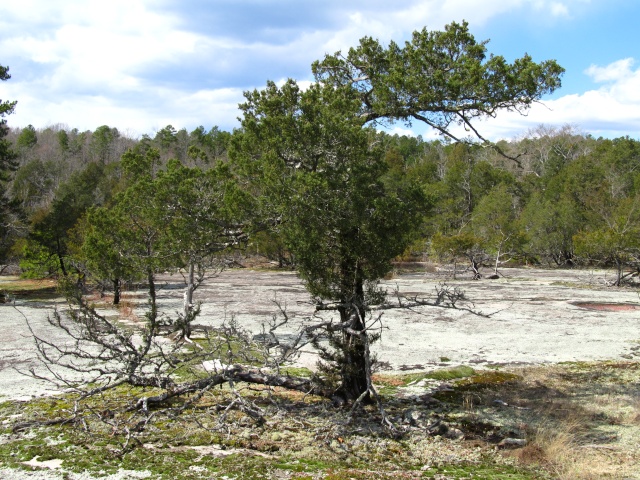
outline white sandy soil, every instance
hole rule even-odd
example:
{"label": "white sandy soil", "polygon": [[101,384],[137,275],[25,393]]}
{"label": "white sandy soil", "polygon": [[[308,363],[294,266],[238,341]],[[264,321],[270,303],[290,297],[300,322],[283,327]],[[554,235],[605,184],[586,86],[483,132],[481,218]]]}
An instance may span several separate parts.
{"label": "white sandy soil", "polygon": [[[408,296],[430,297],[441,282],[462,288],[478,312],[491,315],[487,318],[465,311],[426,307],[384,310],[382,338],[374,347],[382,368],[390,371],[429,370],[445,365],[464,364],[480,367],[504,364],[538,364],[573,361],[629,359],[640,353],[640,311],[597,311],[579,307],[576,302],[626,303],[640,306],[639,294],[635,289],[606,287],[607,273],[600,271],[521,269],[504,269],[504,277],[497,280],[455,280],[443,274],[421,273],[404,274],[382,283],[390,292],[396,289]],[[245,327],[255,331],[277,311],[274,300],[285,306],[292,317],[290,332],[314,312],[301,282],[294,273],[240,269],[227,271],[209,281],[196,292],[196,299],[203,302],[199,324],[218,325],[233,315]],[[38,302],[16,301],[15,305],[0,305],[0,400],[26,399],[51,393],[51,386],[19,373],[35,368],[42,372],[27,323],[39,334],[51,339],[60,338],[60,334],[46,325],[46,319],[56,305],[52,301]],[[170,313],[178,309],[182,299],[181,276],[165,277],[166,284],[160,293],[162,305]],[[314,367],[316,356],[308,351],[300,360],[301,364]],[[131,297],[143,308],[145,301],[141,291]],[[56,306],[65,308],[61,300]]]}

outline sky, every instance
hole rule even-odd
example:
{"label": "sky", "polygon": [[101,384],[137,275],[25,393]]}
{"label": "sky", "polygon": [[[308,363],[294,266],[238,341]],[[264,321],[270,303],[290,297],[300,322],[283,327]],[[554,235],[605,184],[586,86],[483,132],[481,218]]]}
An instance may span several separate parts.
{"label": "sky", "polygon": [[[290,77],[300,82],[312,81],[310,63],[338,51],[346,51],[366,35],[377,39],[385,46],[392,40],[402,45],[416,29],[442,30],[446,24],[466,20],[476,40],[489,40],[487,51],[512,61],[528,52],[537,62],[553,58],[566,69],[561,88],[533,107],[525,117],[508,111],[478,125],[481,132],[492,141],[522,138],[540,125],[558,127],[569,124],[583,133],[610,138],[625,136],[640,139],[640,22],[640,0],[405,0],[397,2],[376,0],[4,0],[0,3],[0,65],[9,66],[12,79],[0,83],[0,101],[18,100],[15,113],[7,118],[9,126],[21,128],[30,124],[37,128],[59,125],[84,131],[108,125],[131,137],[154,133],[168,125],[190,131],[199,126],[229,130],[238,127],[239,106],[245,91],[263,88],[268,80],[280,82]],[[403,123],[389,126],[389,133],[421,135],[428,140],[437,136],[425,126],[414,123],[410,130]]]}

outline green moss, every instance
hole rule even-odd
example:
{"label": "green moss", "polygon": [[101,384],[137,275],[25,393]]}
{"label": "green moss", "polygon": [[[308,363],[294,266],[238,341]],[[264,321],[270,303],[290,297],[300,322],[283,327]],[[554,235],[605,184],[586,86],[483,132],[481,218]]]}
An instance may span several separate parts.
{"label": "green moss", "polygon": [[301,459],[283,458],[276,462],[273,466],[280,469],[296,472],[316,472],[335,467],[335,464],[329,463],[320,459]]}
{"label": "green moss", "polygon": [[405,386],[426,379],[440,380],[441,381],[458,379],[472,376],[476,373],[474,369],[467,366],[459,365],[445,368],[430,372],[419,372],[397,376]]}
{"label": "green moss", "polygon": [[397,395],[398,391],[398,386],[382,385],[382,386],[378,386],[377,390],[379,395],[385,398],[393,397]]}
{"label": "green moss", "polygon": [[452,403],[461,403],[467,394],[471,392],[476,392],[502,385],[518,381],[521,377],[511,373],[493,370],[486,370],[481,372],[457,381],[453,387],[453,391],[446,391],[436,392],[433,397],[439,400]]}
{"label": "green moss", "polygon": [[461,366],[452,367],[439,370],[430,373],[425,377],[438,380],[450,380],[469,377],[474,375],[476,373],[474,369],[470,367],[461,365]]}
{"label": "green moss", "polygon": [[421,372],[397,375],[390,375],[380,374],[374,375],[374,383],[378,389],[378,393],[386,397],[394,396],[402,388],[426,379],[442,381],[459,379],[471,376],[477,373],[471,367],[465,366],[456,366],[454,367],[449,367],[431,372]]}
{"label": "green moss", "polygon": [[[138,447],[124,454],[118,454],[121,445],[114,437],[96,432],[89,434],[70,428],[45,428],[36,430],[26,438],[18,438],[0,445],[0,456],[3,460],[3,466],[14,468],[31,469],[21,463],[37,457],[39,461],[61,459],[63,468],[71,472],[92,474],[102,476],[112,474],[120,469],[149,471],[153,478],[174,480],[216,478],[223,475],[233,478],[299,478],[370,479],[373,469],[377,478],[415,478],[415,472],[428,479],[437,474],[445,475],[449,478],[464,478],[529,480],[539,478],[512,467],[496,465],[463,465],[441,466],[422,471],[410,453],[412,448],[410,442],[396,441],[385,442],[383,450],[362,451],[356,456],[346,453],[332,452],[320,443],[311,449],[290,454],[265,456],[252,454],[247,450],[222,457],[203,454],[199,451],[180,447],[187,432],[182,430],[182,439],[173,436],[179,428],[179,423],[175,422],[168,428],[158,430],[156,439],[152,436],[144,438],[145,444],[155,440],[153,449]],[[194,437],[188,442],[193,444],[211,445],[213,438]],[[231,438],[226,438],[225,443],[231,443]]]}
{"label": "green moss", "polygon": [[[216,478],[225,475],[231,478],[298,478],[369,479],[374,471],[377,478],[432,478],[441,475],[452,478],[538,479],[525,471],[500,466],[500,459],[487,459],[487,465],[466,465],[440,466],[422,472],[413,440],[382,438],[364,428],[356,435],[368,437],[363,444],[357,443],[348,431],[333,430],[334,423],[328,417],[334,412],[310,408],[307,412],[320,417],[303,417],[302,409],[295,412],[303,422],[279,420],[260,427],[243,423],[244,413],[234,410],[228,412],[229,430],[219,430],[217,407],[222,399],[228,400],[229,390],[222,389],[209,392],[198,404],[183,411],[178,418],[158,412],[153,422],[129,444],[135,448],[123,454],[122,448],[126,438],[122,427],[126,421],[132,426],[138,417],[132,412],[117,414],[109,421],[119,429],[97,420],[95,413],[128,405],[138,397],[155,393],[151,390],[123,386],[82,402],[92,413],[85,418],[89,429],[85,431],[81,424],[34,428],[29,431],[6,437],[6,443],[0,444],[0,456],[5,467],[28,468],[20,463],[37,457],[41,461],[61,458],[63,468],[71,472],[86,472],[95,476],[104,476],[122,469],[150,471],[152,478],[174,480]],[[41,398],[24,404],[5,402],[0,404],[0,413],[6,417],[18,412],[29,418],[59,418],[75,407],[77,396],[68,395],[58,398]],[[456,382],[456,389],[473,388],[486,382],[509,381],[517,376],[484,371]],[[432,377],[432,373],[376,377],[376,383],[390,390],[401,388],[411,381]],[[283,409],[294,401],[283,395],[265,402],[262,391],[243,392],[247,397],[267,411],[276,399]],[[221,449],[242,448],[240,452],[219,458],[188,447],[202,445],[219,445]],[[433,373],[447,371],[445,378],[474,372],[468,367],[455,367]],[[303,369],[286,372],[297,375],[311,373]],[[142,444],[152,444],[155,448],[143,448]]]}
{"label": "green moss", "polygon": [[39,398],[31,401],[24,404],[23,409],[25,416],[42,420],[51,420],[64,417],[68,417],[73,411],[74,399],[75,396],[69,395],[59,397],[55,397]]}
{"label": "green moss", "polygon": [[284,374],[296,377],[301,377],[308,378],[313,376],[313,372],[309,369],[304,367],[284,367],[279,370]]}
{"label": "green moss", "polygon": [[432,478],[428,476],[443,475],[447,478],[458,479],[467,479],[472,478],[475,480],[530,480],[546,478],[534,472],[525,470],[510,466],[488,465],[475,465],[450,465],[427,469],[424,473],[427,478]]}
{"label": "green moss", "polygon": [[456,387],[460,389],[473,390],[477,388],[486,388],[510,382],[514,382],[521,379],[521,377],[515,374],[501,371],[491,370],[481,372],[457,382]]}

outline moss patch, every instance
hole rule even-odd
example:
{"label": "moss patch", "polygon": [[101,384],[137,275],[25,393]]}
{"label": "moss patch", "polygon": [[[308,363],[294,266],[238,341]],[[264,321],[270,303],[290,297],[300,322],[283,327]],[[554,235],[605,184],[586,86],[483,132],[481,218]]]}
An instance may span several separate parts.
{"label": "moss patch", "polygon": [[[379,411],[375,405],[366,405],[352,418],[348,409],[333,408],[326,401],[276,389],[239,388],[242,395],[265,413],[266,422],[260,425],[239,408],[227,411],[225,425],[220,425],[220,413],[233,397],[228,388],[214,389],[177,415],[159,413],[144,431],[136,432],[125,450],[126,433],[122,427],[130,414],[115,412],[141,396],[155,391],[121,387],[84,403],[86,422],[27,429],[12,433],[11,426],[19,422],[60,418],[69,415],[76,406],[77,397],[39,398],[27,403],[9,402],[0,403],[0,457],[5,467],[31,469],[22,463],[36,458],[40,461],[60,459],[65,470],[102,476],[122,470],[147,470],[153,478],[177,480],[215,478],[225,475],[231,478],[276,478],[345,479],[349,478],[516,479],[552,479],[566,457],[571,467],[585,457],[593,457],[596,468],[609,461],[612,475],[569,476],[565,478],[621,478],[625,461],[631,470],[638,462],[632,430],[640,432],[639,409],[637,402],[640,368],[636,362],[607,362],[505,371],[470,371],[469,367],[459,368],[458,375],[473,373],[463,378],[448,379],[451,374],[434,379],[431,373],[375,376],[377,385],[398,391],[414,382],[446,378],[451,390],[437,393],[442,403],[428,403],[418,397],[388,396],[384,409],[399,429],[396,435],[382,429]],[[496,448],[502,438],[526,438],[531,444],[524,448],[541,453],[534,459],[515,453],[511,456]],[[549,446],[557,447],[561,435],[568,435],[560,457]],[[605,445],[607,458],[595,457],[601,450],[588,450],[588,445]]]}

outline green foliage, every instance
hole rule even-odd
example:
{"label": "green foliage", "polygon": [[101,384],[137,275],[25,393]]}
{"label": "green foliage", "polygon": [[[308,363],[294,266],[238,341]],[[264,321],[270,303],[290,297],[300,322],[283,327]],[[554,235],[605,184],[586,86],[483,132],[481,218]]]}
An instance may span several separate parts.
{"label": "green foliage", "polygon": [[104,125],[97,128],[93,133],[91,143],[91,148],[98,161],[105,163],[111,158],[114,147],[114,143],[120,136],[120,134],[116,127],[112,128],[106,125]]}
{"label": "green foliage", "polygon": [[471,227],[475,235],[480,239],[484,249],[496,257],[496,272],[501,255],[515,255],[520,252],[525,240],[517,225],[518,211],[517,200],[508,190],[506,185],[501,184],[490,191],[479,203],[473,213]]}
{"label": "green foliage", "polygon": [[476,120],[495,115],[498,111],[508,109],[527,110],[533,102],[560,87],[560,77],[565,70],[552,60],[535,63],[528,54],[509,64],[504,57],[496,55],[487,56],[486,42],[477,42],[469,31],[467,23],[458,24],[454,22],[446,26],[444,31],[429,31],[425,29],[413,33],[412,39],[401,46],[392,41],[386,49],[371,37],[362,38],[358,47],[351,48],[347,54],[327,55],[322,61],[313,63],[313,71],[317,80],[336,86],[346,86],[359,93],[363,117],[368,121],[384,120],[421,121],[454,140],[459,140],[449,129],[455,125],[463,125],[470,128],[480,139],[485,140],[472,125]]}
{"label": "green foliage", "polygon": [[23,128],[17,140],[17,147],[24,149],[29,149],[34,147],[38,141],[37,136],[35,129],[32,125],[28,125],[27,127]]}
{"label": "green foliage", "polygon": [[530,255],[537,258],[547,258],[560,266],[572,263],[574,258],[574,250],[573,237],[583,226],[583,216],[575,202],[567,195],[562,195],[557,201],[545,199],[543,195],[535,193],[523,210],[520,220],[520,227],[527,237],[528,249]]}
{"label": "green foliage", "polygon": [[157,150],[150,148],[143,154],[130,150],[122,157],[122,167],[129,185],[125,190],[116,195],[111,204],[90,209],[81,233],[82,243],[80,254],[92,276],[98,280],[112,283],[116,292],[115,303],[120,282],[145,278],[150,281],[155,273],[190,268],[200,274],[215,264],[216,255],[239,243],[243,234],[241,228],[247,196],[234,182],[228,167],[222,164],[205,172],[198,168],[190,168],[175,160],[169,161],[165,169],[158,169],[160,156]]}
{"label": "green foliage", "polygon": [[[351,90],[316,84],[304,91],[291,80],[280,88],[270,82],[266,89],[245,94],[247,101],[241,107],[244,114],[241,130],[234,136],[233,151],[236,162],[260,196],[259,210],[267,223],[273,223],[278,236],[295,259],[296,267],[309,292],[321,302],[336,303],[342,322],[357,315],[358,330],[364,329],[365,305],[380,302],[382,298],[373,284],[390,270],[392,259],[403,252],[421,223],[427,207],[425,196],[417,185],[406,185],[392,190],[381,179],[388,169],[383,150],[374,144],[375,132],[361,126],[358,96]],[[342,372],[343,388],[358,376],[356,390],[344,394],[355,400],[366,385],[363,351],[346,351],[350,348],[363,349],[362,340],[344,341],[334,338],[338,353],[336,359]],[[344,354],[353,360],[337,359]]]}
{"label": "green foliage", "polygon": [[391,259],[403,251],[425,212],[424,198],[418,188],[410,187],[403,191],[388,191],[380,179],[387,169],[382,151],[371,144],[372,132],[362,128],[357,116],[357,100],[350,91],[316,85],[304,92],[290,80],[281,89],[270,83],[264,91],[247,93],[247,102],[242,107],[244,132],[235,139],[235,150],[248,175],[260,174],[255,185],[261,189],[265,213],[281,219],[277,227],[288,248],[296,258],[296,264],[312,295],[331,301],[346,301],[354,295],[354,288],[366,281],[379,279],[389,270]]}
{"label": "green foliage", "polygon": [[60,270],[60,266],[59,259],[54,255],[46,247],[35,241],[31,240],[25,242],[21,254],[20,267],[25,278],[45,278],[55,274]]}
{"label": "green foliage", "polygon": [[431,248],[435,255],[440,259],[446,261],[452,261],[461,257],[468,257],[479,249],[480,239],[469,232],[465,232],[455,235],[444,235],[438,232],[432,237]]}
{"label": "green foliage", "polygon": [[[46,251],[46,258],[56,258],[60,273],[67,275],[68,271],[67,258],[70,253],[70,231],[89,208],[108,196],[110,192],[102,192],[100,188],[104,166],[97,163],[91,163],[83,170],[73,175],[70,180],[58,188],[54,200],[48,208],[44,208],[32,215],[32,227],[29,237],[30,243],[39,245],[32,249],[37,252]],[[42,258],[39,253],[38,256],[30,258],[30,262],[37,261]]]}
{"label": "green foliage", "polygon": [[175,144],[177,140],[176,136],[177,132],[172,125],[167,125],[166,127],[158,131],[154,139],[155,141],[159,143],[161,147],[165,148],[165,149],[170,147]]}
{"label": "green foliage", "polygon": [[250,251],[258,255],[265,257],[269,260],[278,264],[278,268],[291,267],[294,265],[294,260],[280,234],[276,231],[265,231],[257,231],[251,238]]}
{"label": "green foliage", "polygon": [[[17,102],[13,101],[3,101],[0,98],[0,265],[4,264],[12,243],[13,243],[16,232],[12,225],[13,224],[16,211],[16,206],[9,201],[5,196],[5,192],[8,191],[7,185],[11,177],[12,172],[17,168],[17,154],[13,150],[9,141],[5,138],[8,134],[7,121],[5,117],[13,113]],[[0,66],[0,81],[10,80],[9,67]]]}
{"label": "green foliage", "polygon": [[62,152],[66,152],[68,151],[70,147],[70,143],[69,136],[66,130],[60,130],[57,132],[57,136],[59,147]]}
{"label": "green foliage", "polygon": [[602,212],[605,216],[605,220],[602,224],[593,226],[575,234],[573,238],[576,254],[593,262],[606,265],[611,264],[616,267],[618,275],[615,285],[619,285],[623,278],[623,267],[631,267],[637,272],[640,268],[640,211],[639,207],[640,197],[622,199],[614,204],[606,212]]}
{"label": "green foliage", "polygon": [[48,199],[55,195],[55,191],[57,187],[57,181],[60,176],[60,166],[52,161],[43,162],[41,159],[34,159],[22,165],[16,172],[13,179],[11,190],[11,194],[13,198],[26,212],[30,212],[47,203]]}

